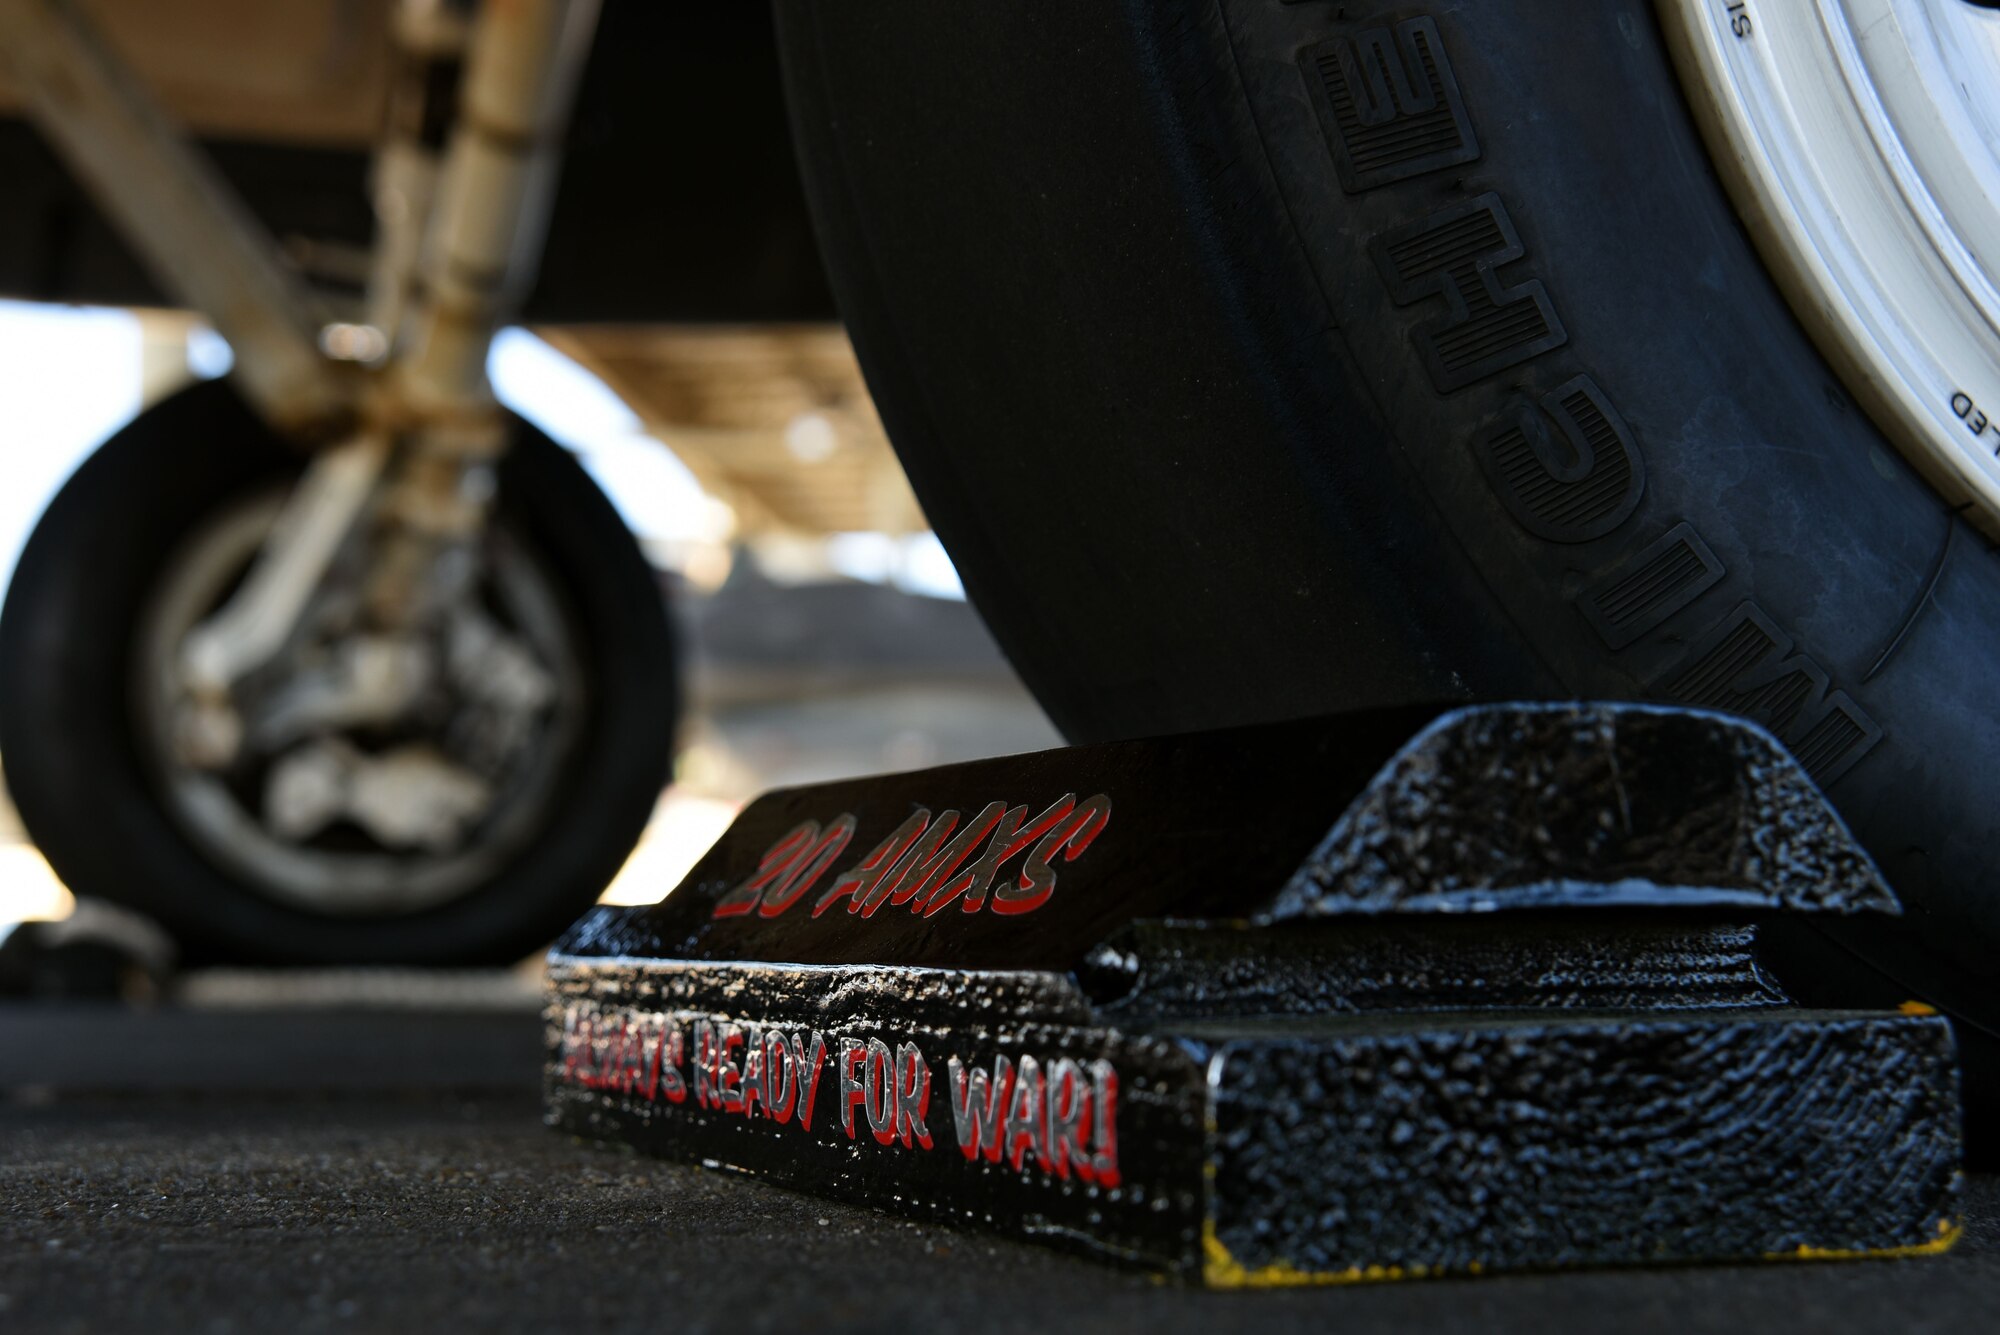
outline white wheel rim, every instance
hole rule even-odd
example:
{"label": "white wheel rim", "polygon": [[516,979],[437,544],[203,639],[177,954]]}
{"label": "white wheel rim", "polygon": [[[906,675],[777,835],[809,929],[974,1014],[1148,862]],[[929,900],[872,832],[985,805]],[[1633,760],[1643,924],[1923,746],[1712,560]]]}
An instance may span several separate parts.
{"label": "white wheel rim", "polygon": [[538,627],[537,644],[556,671],[562,689],[534,754],[501,795],[480,836],[465,849],[443,855],[378,852],[331,853],[293,845],[271,833],[213,776],[190,768],[177,758],[171,736],[179,648],[190,628],[208,614],[263,541],[278,513],[283,494],[272,491],[221,510],[198,528],[167,561],[137,631],[132,686],[142,752],[171,819],[201,852],[261,896],[307,911],[335,917],[387,917],[419,912],[466,896],[492,877],[537,837],[580,729],[583,697],[579,663],[550,577],[501,529],[492,533],[491,569],[507,596]]}
{"label": "white wheel rim", "polygon": [[1659,0],[1661,16],[1697,118],[1738,207],[1770,268],[1817,344],[1879,426],[1952,503],[2000,532],[2000,252],[2000,14],[1962,0]]}

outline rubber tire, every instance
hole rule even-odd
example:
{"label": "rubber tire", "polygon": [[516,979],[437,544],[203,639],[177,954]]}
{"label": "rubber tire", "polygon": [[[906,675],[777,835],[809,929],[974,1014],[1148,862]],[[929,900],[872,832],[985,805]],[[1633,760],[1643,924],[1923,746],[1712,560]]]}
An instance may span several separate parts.
{"label": "rubber tire", "polygon": [[516,961],[546,942],[595,901],[637,839],[668,776],[679,696],[676,658],[660,586],[613,507],[568,452],[523,423],[499,470],[499,504],[512,527],[541,558],[567,602],[584,660],[588,715],[543,828],[521,856],[487,883],[439,907],[403,916],[343,917],[313,914],[266,897],[206,860],[168,817],[138,757],[130,698],[134,630],[155,576],[172,550],[201,519],[235,498],[297,473],[301,460],[270,435],[224,382],[195,385],[150,409],[100,447],[61,489],[27,542],[0,614],[0,756],[25,827],[72,891],[124,903],[156,918],[176,936],[187,960],[305,964],[492,964]]}
{"label": "rubber tire", "polygon": [[[1983,1116],[1992,1119],[2000,1026],[2000,805],[1991,800],[2000,736],[1989,680],[2000,655],[2000,563],[1858,411],[1770,280],[1714,172],[1648,4],[1502,0],[1428,5],[1218,0],[887,1],[860,7],[779,0],[780,38],[803,172],[835,289],[885,424],[972,598],[1060,729],[1083,741],[1418,700],[1569,696],[1693,701],[1748,713],[1806,752],[1907,906],[1901,921],[1852,922],[1787,943],[1789,977],[1807,999],[1925,1000],[1954,1014]],[[1435,131],[1437,154],[1395,180],[1316,110],[1302,53],[1422,19],[1433,22],[1473,134]],[[1519,257],[1485,251],[1504,301],[1538,283],[1567,337],[1516,363],[1465,376],[1425,357],[1425,325],[1461,315],[1387,246],[1491,196],[1519,237]],[[1558,512],[1483,462],[1492,440],[1581,375],[1616,409],[1641,483],[1630,504]],[[1716,578],[1680,607],[1617,581],[1694,534],[1676,568]],[[1616,444],[1586,457],[1558,443],[1546,460],[1616,492]],[[1763,648],[1767,682],[1709,656],[1729,632],[1738,650]]]}

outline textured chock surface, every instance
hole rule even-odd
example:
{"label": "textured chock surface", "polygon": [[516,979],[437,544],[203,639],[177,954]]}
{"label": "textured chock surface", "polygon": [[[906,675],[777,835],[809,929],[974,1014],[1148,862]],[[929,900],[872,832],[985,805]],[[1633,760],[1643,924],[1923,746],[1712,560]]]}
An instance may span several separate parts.
{"label": "textured chock surface", "polygon": [[1436,707],[1366,711],[1279,724],[1066,748],[770,792],[750,803],[676,888],[656,905],[599,910],[574,924],[556,948],[569,956],[940,966],[954,968],[1072,970],[1090,947],[1134,917],[1242,918],[1261,911],[1391,754],[1439,713]]}
{"label": "textured chock surface", "polygon": [[[1931,1247],[1947,1238],[1958,1158],[1957,1094],[1950,1032],[1939,1019],[1779,1008],[1732,956],[1747,933],[1716,928],[1718,996],[1754,991],[1756,1005],[1726,1010],[1489,1009],[1428,1014],[1241,1011],[1111,1018],[1062,974],[556,960],[547,1015],[546,1120],[570,1132],[917,1217],[969,1225],[1215,1285],[1515,1268]],[[1457,960],[1425,979],[1419,951],[1404,957],[1397,999],[1413,1006],[1463,994]],[[1543,991],[1569,990],[1554,955]],[[1691,934],[1675,928],[1656,941],[1685,949]]]}
{"label": "textured chock surface", "polygon": [[1581,922],[1576,914],[1531,914],[1479,921],[1445,918],[1291,922],[1263,928],[1150,922],[1135,923],[1092,952],[1079,978],[1103,1018],[1123,1025],[1196,1017],[1373,1012],[1415,1013],[1503,1008],[1708,1010],[1785,1004],[1786,995],[1757,962],[1757,927],[1682,921],[1600,909]]}
{"label": "textured chock surface", "polygon": [[1844,914],[1899,911],[1893,893],[1803,769],[1761,727],[1721,714],[1630,705],[1579,704],[1469,708],[1446,714],[1414,737],[1371,782],[1279,895],[1270,917],[1426,911],[1463,912],[1546,905],[1631,904],[1748,906]]}
{"label": "textured chock surface", "polygon": [[1063,975],[917,969],[558,961],[551,971],[545,1116],[554,1127],[665,1157],[726,1168],[829,1197],[1046,1242],[1122,1264],[1188,1273],[1198,1252],[1205,1087],[1200,1062],[1172,1036],[1117,1031],[1095,1024],[1075,987]]}
{"label": "textured chock surface", "polygon": [[574,925],[550,957],[545,1118],[560,1129],[912,1216],[970,1225],[1212,1285],[1237,1286],[1640,1262],[1931,1252],[1950,1242],[1960,1148],[1952,1034],[1936,1017],[1796,1009],[1756,956],[1770,914],[1896,911],[1894,898],[1804,772],[1760,729],[1716,715],[1619,705],[1496,705],[1422,715],[1377,713],[1050,752],[768,795],[748,807],[673,896],[645,910],[598,910]]}
{"label": "textured chock surface", "polygon": [[567,957],[728,960],[1068,971],[1124,926],[1138,919],[1286,920],[1315,916],[1627,905],[1895,913],[1897,902],[1807,775],[1761,728],[1720,714],[1620,704],[1495,704],[1451,710],[1390,710],[1073,748],[772,792],[749,804],[675,891],[653,906],[596,909],[573,925],[556,948]]}
{"label": "textured chock surface", "polygon": [[1958,1109],[1949,1035],[1943,1020],[1786,1011],[1722,1018],[1642,1018],[1450,1026],[1395,1020],[1317,1041],[1224,1041],[1210,1059],[1214,1125],[1205,1275],[1213,1283],[1294,1283],[1597,1264],[1801,1257],[1944,1249],[1956,1235]]}

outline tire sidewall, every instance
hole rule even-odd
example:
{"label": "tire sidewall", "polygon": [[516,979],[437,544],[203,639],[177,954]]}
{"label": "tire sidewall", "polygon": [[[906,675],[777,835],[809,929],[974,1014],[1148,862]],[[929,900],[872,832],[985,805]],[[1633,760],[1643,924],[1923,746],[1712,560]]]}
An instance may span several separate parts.
{"label": "tire sidewall", "polygon": [[[1837,925],[1830,992],[1860,1000],[1869,972],[1970,1022],[1961,1035],[2000,1032],[2000,904],[1989,888],[2000,817],[1988,795],[2000,730],[1984,681],[2000,654],[2000,563],[1860,412],[1771,281],[1712,167],[1650,7],[1641,0],[1381,3],[1167,0],[1116,7],[880,5],[836,20],[805,0],[780,0],[780,30],[803,165],[839,299],[892,438],[970,593],[1059,727],[1085,741],[1426,699],[1560,696],[1654,700],[1728,709],[1763,722],[1803,756],[1897,888],[1905,916]],[[1314,82],[1313,53],[1362,41],[1401,64],[1424,25],[1437,35],[1465,125],[1424,128],[1428,161],[1362,162]],[[1550,320],[1523,355],[1455,369],[1436,361],[1438,338],[1464,326],[1474,287],[1498,304],[1543,303]],[[1401,263],[1396,248],[1483,209],[1500,233],[1462,283]],[[1606,479],[1614,456],[1628,465],[1604,506],[1552,511],[1529,485],[1535,473]],[[1570,431],[1558,414],[1581,393],[1606,429]],[[1529,443],[1527,472],[1512,472],[1494,443],[1514,431]],[[983,53],[978,77],[946,77],[967,49]]]}

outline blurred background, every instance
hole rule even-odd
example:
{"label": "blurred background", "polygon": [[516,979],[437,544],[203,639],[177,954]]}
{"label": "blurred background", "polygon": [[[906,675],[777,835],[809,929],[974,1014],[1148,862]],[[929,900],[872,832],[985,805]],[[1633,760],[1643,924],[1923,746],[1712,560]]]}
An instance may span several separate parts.
{"label": "blurred background", "polygon": [[[850,347],[836,324],[510,328],[496,342],[489,369],[503,402],[575,452],[616,506],[653,563],[688,657],[688,708],[676,773],[645,836],[603,898],[608,903],[645,904],[667,893],[752,795],[772,787],[1058,745],[1058,739],[966,603],[949,559],[926,526],[872,410]],[[0,589],[44,505],[95,445],[163,394],[230,369],[230,348],[199,320],[182,312],[0,301]],[[0,796],[0,925],[67,917],[75,905]]]}
{"label": "blurred background", "polygon": [[[497,397],[578,457],[618,509],[653,567],[683,647],[687,697],[674,776],[637,848],[603,893],[608,903],[647,903],[667,894],[747,799],[770,787],[1051,746],[1059,740],[982,628],[899,470],[832,305],[796,175],[767,5],[663,6],[643,0],[602,0],[565,126],[541,259],[487,361]],[[329,312],[368,310],[372,261],[387,237],[383,174],[403,113],[455,78],[458,58],[434,42],[480,11],[457,0],[206,0],[167,7],[138,0],[79,0],[74,9],[267,235],[282,266]],[[0,62],[0,587],[45,505],[97,443],[187,383],[230,374],[232,348],[197,315],[177,309],[158,259],[148,263],[100,189],[85,184],[26,80],[23,47]],[[0,795],[0,925],[65,920],[77,907]],[[327,340],[375,331],[338,322],[319,335],[328,356],[366,356]]]}

